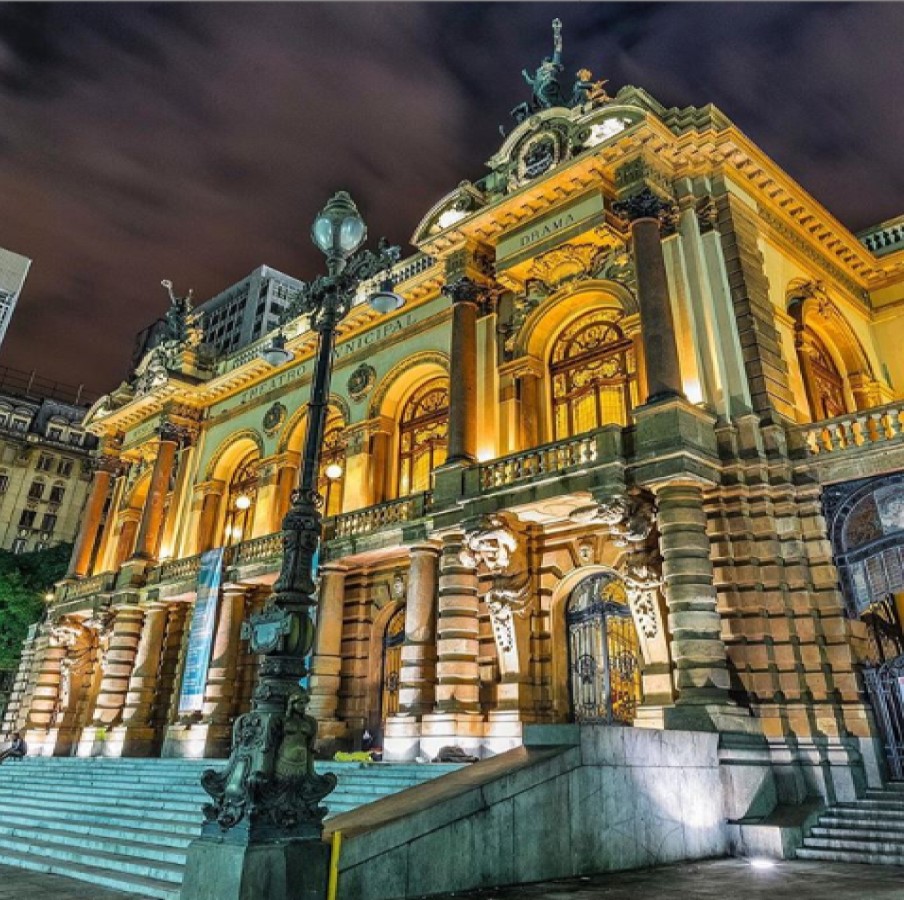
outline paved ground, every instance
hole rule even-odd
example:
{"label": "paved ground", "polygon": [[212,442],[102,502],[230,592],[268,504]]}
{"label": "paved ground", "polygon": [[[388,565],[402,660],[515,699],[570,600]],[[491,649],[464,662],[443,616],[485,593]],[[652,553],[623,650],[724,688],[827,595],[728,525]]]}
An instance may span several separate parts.
{"label": "paved ground", "polygon": [[745,861],[732,859],[682,865],[509,888],[456,894],[434,900],[552,900],[632,900],[636,898],[652,898],[692,900],[824,900],[904,900],[904,867],[788,861],[777,862],[772,869],[755,869]]}
{"label": "paved ground", "polygon": [[[542,900],[631,900],[654,897],[687,900],[832,900],[904,900],[904,867],[869,866],[807,862],[779,862],[773,869],[759,870],[740,860],[722,860],[526,886],[452,895],[434,900]],[[0,900],[135,900],[134,896],[99,888],[87,882],[0,866]]]}

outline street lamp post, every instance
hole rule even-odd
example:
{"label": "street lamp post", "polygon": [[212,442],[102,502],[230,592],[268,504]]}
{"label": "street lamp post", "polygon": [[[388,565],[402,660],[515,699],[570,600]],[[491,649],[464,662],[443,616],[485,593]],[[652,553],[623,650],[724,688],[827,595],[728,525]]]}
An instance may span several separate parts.
{"label": "street lamp post", "polygon": [[[283,555],[280,573],[266,608],[244,625],[243,635],[250,639],[251,652],[262,655],[259,681],[253,695],[251,711],[239,717],[234,725],[231,755],[223,771],[205,770],[201,785],[213,800],[204,807],[205,820],[201,836],[190,848],[182,899],[192,900],[320,900],[325,889],[327,849],[320,839],[326,808],[319,804],[336,786],[336,775],[315,773],[313,752],[317,722],[305,712],[310,697],[300,681],[307,673],[305,661],[313,646],[314,628],[311,611],[316,604],[313,562],[321,536],[322,519],[317,481],[329,393],[336,327],[351,308],[360,283],[382,275],[381,287],[368,300],[381,313],[399,308],[404,301],[393,290],[390,272],[400,250],[381,241],[376,253],[362,248],[367,228],[349,194],[339,191],[314,220],[312,239],[326,256],[328,273],[303,286],[285,318],[308,314],[312,328],[319,336],[309,404],[301,475],[283,524]],[[292,359],[281,333],[261,354],[276,365]]]}

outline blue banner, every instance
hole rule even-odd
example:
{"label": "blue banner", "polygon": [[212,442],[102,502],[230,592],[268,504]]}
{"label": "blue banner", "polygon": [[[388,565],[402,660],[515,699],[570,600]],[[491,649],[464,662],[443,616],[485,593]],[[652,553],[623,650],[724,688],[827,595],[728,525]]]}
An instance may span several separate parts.
{"label": "blue banner", "polygon": [[216,624],[225,547],[220,547],[202,553],[198,579],[197,592],[190,629],[188,646],[183,674],[179,705],[179,714],[202,710]]}

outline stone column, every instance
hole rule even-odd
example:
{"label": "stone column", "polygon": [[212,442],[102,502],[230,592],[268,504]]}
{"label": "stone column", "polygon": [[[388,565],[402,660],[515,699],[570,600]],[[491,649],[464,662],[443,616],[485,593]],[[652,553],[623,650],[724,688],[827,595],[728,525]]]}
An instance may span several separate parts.
{"label": "stone column", "polygon": [[195,489],[196,495],[200,495],[200,507],[197,514],[197,530],[195,538],[194,553],[202,553],[216,546],[219,542],[216,535],[216,530],[219,520],[220,505],[225,488],[225,482],[217,480],[213,480],[199,485]]}
{"label": "stone column", "polygon": [[435,699],[436,628],[439,548],[431,544],[416,545],[410,549],[410,564],[407,585],[405,624],[405,642],[401,650],[401,661],[399,703],[400,713],[417,716],[432,709]]}
{"label": "stone column", "polygon": [[337,716],[341,672],[346,568],[335,563],[322,566],[314,653],[311,666],[309,714],[318,721],[317,745],[330,756],[337,748],[337,741],[346,735],[347,727]]}
{"label": "stone column", "polygon": [[661,242],[660,221],[672,206],[645,187],[641,192],[613,204],[613,211],[630,221],[637,282],[648,391],[646,402],[683,395],[678,352],[664,257]]}
{"label": "stone column", "polygon": [[117,565],[116,554],[118,546],[119,532],[116,525],[121,525],[119,513],[125,491],[127,478],[125,472],[121,471],[115,480],[107,516],[105,521],[98,554],[98,571],[113,571]]}
{"label": "stone column", "polygon": [[33,655],[33,685],[27,707],[20,716],[20,724],[25,732],[24,736],[32,754],[49,753],[52,749],[43,746],[47,740],[49,730],[53,724],[58,702],[61,673],[60,668],[61,659],[66,655],[66,648],[52,639],[52,631],[49,624],[45,624],[35,639]]}
{"label": "stone column", "polygon": [[471,465],[476,459],[477,417],[477,310],[482,288],[468,277],[463,277],[443,287],[443,292],[452,299],[453,307],[450,360],[449,428],[447,463]]}
{"label": "stone column", "polygon": [[90,574],[92,556],[101,522],[105,504],[113,478],[113,472],[116,462],[108,457],[98,461],[93,477],[92,484],[82,518],[81,525],[71,558],[66,578],[80,578]]}
{"label": "stone column", "polygon": [[276,457],[270,457],[259,461],[257,471],[257,492],[254,507],[253,520],[250,527],[250,532],[242,536],[243,541],[266,535],[278,530],[271,528],[274,510],[278,506],[279,494],[279,465]]}
{"label": "stone column", "polygon": [[154,560],[158,557],[162,536],[162,529],[167,497],[182,429],[165,422],[160,428],[158,450],[144,507],[133,559],[144,560]]}
{"label": "stone column", "polygon": [[277,500],[272,511],[271,528],[274,533],[282,530],[282,522],[290,507],[292,491],[296,488],[299,476],[299,453],[287,452],[280,458],[278,475]]}
{"label": "stone column", "polygon": [[247,588],[239,585],[227,585],[222,588],[214,642],[203,701],[202,720],[206,728],[204,756],[227,756],[231,743],[231,727],[235,711],[241,628],[244,617]]}
{"label": "stone column", "polygon": [[702,490],[698,484],[688,481],[667,483],[654,487],[658,505],[658,522],[671,648],[677,697],[674,708],[665,710],[668,727],[706,730],[747,731],[739,712],[728,698],[729,678],[726,647],[722,637],[720,617],[716,607],[716,595]]}
{"label": "stone column", "polygon": [[542,403],[541,376],[535,366],[518,373],[518,391],[520,399],[520,449],[525,450],[539,446],[542,442],[541,437]]}
{"label": "stone column", "polygon": [[155,700],[160,687],[158,679],[169,610],[166,604],[153,604],[145,610],[145,617],[125,700],[123,715],[124,730],[122,756],[151,756],[155,754],[158,737],[152,720]]}
{"label": "stone column", "polygon": [[423,715],[421,746],[423,752],[432,758],[444,745],[455,744],[474,755],[480,755],[484,725],[480,712],[479,691],[479,619],[478,578],[475,570],[462,562],[463,532],[456,531],[444,535],[438,582],[439,588],[436,649],[437,653],[435,698],[434,712]]}
{"label": "stone column", "polygon": [[90,726],[83,729],[79,742],[78,755],[83,756],[103,755],[108,756],[121,756],[121,744],[115,734],[108,734],[108,729],[120,723],[142,629],[144,612],[139,606],[116,606],[107,648],[98,661],[101,667],[102,676]]}
{"label": "stone column", "polygon": [[177,473],[176,482],[169,505],[165,513],[161,539],[161,550],[169,557],[178,557],[178,550],[177,531],[183,515],[183,508],[186,504],[186,496],[190,491],[193,464],[194,447],[190,445],[184,445],[178,452],[177,461],[175,465]]}

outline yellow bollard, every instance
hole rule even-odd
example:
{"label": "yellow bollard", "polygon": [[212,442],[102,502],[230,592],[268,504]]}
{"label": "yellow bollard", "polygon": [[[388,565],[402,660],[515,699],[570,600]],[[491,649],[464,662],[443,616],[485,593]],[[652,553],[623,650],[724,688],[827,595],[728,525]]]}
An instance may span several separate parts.
{"label": "yellow bollard", "polygon": [[330,865],[329,874],[327,900],[337,900],[338,894],[339,862],[341,849],[342,837],[341,831],[337,830],[332,833]]}

